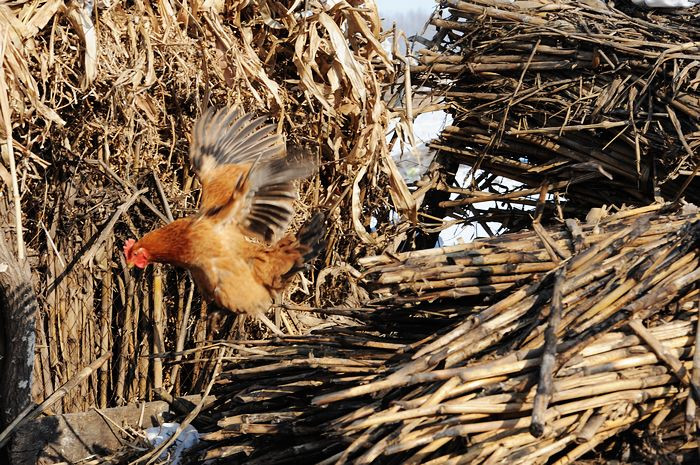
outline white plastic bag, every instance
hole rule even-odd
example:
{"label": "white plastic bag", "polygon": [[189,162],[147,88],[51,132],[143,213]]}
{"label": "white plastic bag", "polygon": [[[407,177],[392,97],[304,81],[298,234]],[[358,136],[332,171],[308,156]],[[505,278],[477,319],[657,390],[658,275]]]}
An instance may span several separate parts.
{"label": "white plastic bag", "polygon": [[[178,465],[184,451],[196,445],[199,441],[199,433],[193,426],[187,425],[174,442],[168,449],[161,454],[160,459],[166,459],[169,454],[170,459],[169,463],[172,465]],[[155,447],[169,439],[175,432],[179,426],[179,423],[163,423],[162,425],[149,428],[145,431],[146,439]]]}

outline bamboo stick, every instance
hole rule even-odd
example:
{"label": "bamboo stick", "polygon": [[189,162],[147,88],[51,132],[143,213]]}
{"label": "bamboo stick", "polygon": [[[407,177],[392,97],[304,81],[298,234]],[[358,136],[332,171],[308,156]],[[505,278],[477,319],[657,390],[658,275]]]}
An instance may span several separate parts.
{"label": "bamboo stick", "polygon": [[[153,312],[152,316],[153,324],[153,352],[157,354],[161,354],[165,352],[163,332],[163,309],[162,272],[160,268],[156,268],[153,277]],[[157,390],[161,389],[163,385],[163,371],[162,360],[157,356],[153,361],[153,388]]]}
{"label": "bamboo stick", "polygon": [[[700,385],[700,298],[696,304],[698,317],[696,322],[695,335],[695,343],[691,378],[691,382],[696,386]],[[697,431],[700,431],[700,424],[696,423],[696,403],[693,396],[688,396],[686,412],[686,424],[685,429],[686,434],[690,434],[693,428]]]}
{"label": "bamboo stick", "polygon": [[658,358],[670,367],[673,372],[683,384],[690,387],[697,400],[700,400],[700,387],[692,381],[690,376],[680,360],[673,354],[657,339],[646,329],[640,320],[634,318],[629,321],[628,325],[650,346]]}
{"label": "bamboo stick", "polygon": [[552,371],[555,364],[557,335],[561,319],[562,307],[562,289],[566,274],[566,266],[562,266],[556,273],[549,318],[548,327],[545,333],[545,342],[540,369],[540,375],[538,384],[537,393],[534,404],[530,429],[533,436],[538,437],[542,436],[545,427],[544,419],[547,406],[552,396]]}

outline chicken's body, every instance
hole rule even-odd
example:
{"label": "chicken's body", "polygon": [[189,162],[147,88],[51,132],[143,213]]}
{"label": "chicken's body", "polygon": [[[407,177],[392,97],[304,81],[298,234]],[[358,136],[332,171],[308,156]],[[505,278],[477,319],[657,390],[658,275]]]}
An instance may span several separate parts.
{"label": "chicken's body", "polygon": [[[279,293],[285,289],[291,276],[320,251],[322,215],[317,215],[300,232],[297,238],[288,235],[279,240],[274,239],[287,228],[293,214],[292,205],[295,195],[291,181],[309,174],[313,165],[307,160],[287,160],[284,156],[284,146],[268,125],[258,129],[259,122],[234,110],[215,114],[206,113],[194,129],[191,156],[203,187],[200,212],[195,216],[180,219],[147,234],[137,242],[128,242],[124,249],[128,263],[143,267],[152,262],[168,263],[189,269],[204,297],[233,312],[254,315],[270,325],[264,314]],[[253,237],[263,241],[253,242]]]}

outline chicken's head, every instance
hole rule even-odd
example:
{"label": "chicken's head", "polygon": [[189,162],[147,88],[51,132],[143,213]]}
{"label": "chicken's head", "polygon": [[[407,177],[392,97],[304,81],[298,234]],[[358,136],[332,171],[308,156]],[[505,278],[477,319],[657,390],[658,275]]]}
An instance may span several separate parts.
{"label": "chicken's head", "polygon": [[135,266],[143,269],[150,263],[151,257],[150,253],[144,248],[139,245],[135,246],[136,242],[133,238],[126,241],[124,248],[124,252],[127,264],[130,266]]}

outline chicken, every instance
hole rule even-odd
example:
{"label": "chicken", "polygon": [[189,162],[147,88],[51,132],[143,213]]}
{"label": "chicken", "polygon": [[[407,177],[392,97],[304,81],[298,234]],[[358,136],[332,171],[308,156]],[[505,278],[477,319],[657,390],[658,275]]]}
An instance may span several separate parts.
{"label": "chicken", "polygon": [[236,107],[215,112],[207,110],[194,125],[190,150],[191,162],[202,185],[201,206],[196,215],[179,219],[145,235],[139,241],[129,240],[123,246],[127,264],[142,268],[153,262],[166,263],[188,269],[205,299],[224,309],[257,317],[279,336],[283,333],[264,315],[277,295],[285,289],[292,277],[323,248],[323,215],[318,213],[302,228],[297,236],[280,237],[287,229],[294,213],[293,204],[297,196],[292,180],[309,176],[315,169],[315,164],[308,158],[292,159],[286,155],[286,145],[272,126],[263,124],[264,118],[255,119]]}

